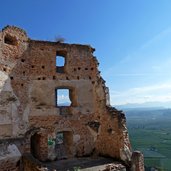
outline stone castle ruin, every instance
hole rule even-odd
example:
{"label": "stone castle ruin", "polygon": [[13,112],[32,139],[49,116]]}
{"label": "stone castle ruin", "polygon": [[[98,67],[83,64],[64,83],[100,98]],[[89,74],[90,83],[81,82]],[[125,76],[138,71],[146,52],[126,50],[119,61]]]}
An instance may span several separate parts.
{"label": "stone castle ruin", "polygon": [[[143,158],[141,152],[132,152],[127,130],[126,125],[125,114],[110,106],[108,89],[98,70],[98,61],[93,55],[95,49],[87,45],[61,43],[57,42],[39,41],[29,39],[25,31],[19,28],[12,26],[7,26],[0,31],[0,171],[17,171],[22,170],[27,171],[50,170],[60,170],[65,164],[60,164],[61,161],[67,161],[83,159],[97,160],[102,157],[104,159],[110,157],[110,160],[117,161],[117,164],[106,164],[102,170],[117,170],[124,171],[128,170],[135,171],[144,171]],[[51,162],[59,163],[59,169],[50,167]],[[69,98],[68,103],[63,103],[62,99]],[[61,91],[66,92],[63,97],[60,93]],[[59,59],[63,61],[62,65],[58,63]]]}

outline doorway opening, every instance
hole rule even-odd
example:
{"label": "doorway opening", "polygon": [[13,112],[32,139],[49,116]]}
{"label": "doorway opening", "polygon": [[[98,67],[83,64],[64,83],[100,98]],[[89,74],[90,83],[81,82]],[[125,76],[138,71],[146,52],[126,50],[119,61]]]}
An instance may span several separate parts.
{"label": "doorway opening", "polygon": [[64,131],[62,132],[58,132],[56,135],[55,145],[55,149],[56,155],[58,160],[62,159],[66,159],[70,157],[71,156],[72,156],[73,140],[73,136],[71,131]]}

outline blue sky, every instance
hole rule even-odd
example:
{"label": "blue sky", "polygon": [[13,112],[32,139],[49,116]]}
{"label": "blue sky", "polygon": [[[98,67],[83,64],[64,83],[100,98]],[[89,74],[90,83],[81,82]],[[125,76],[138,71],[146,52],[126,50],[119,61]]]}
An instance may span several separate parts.
{"label": "blue sky", "polygon": [[107,86],[110,88],[111,102],[114,105],[129,103],[140,103],[152,101],[171,101],[171,20],[171,0],[82,0],[12,0],[1,1],[0,20],[0,28],[2,28],[6,25],[15,25],[26,30],[30,38],[34,39],[53,40],[56,36],[61,36],[65,38],[66,42],[71,43],[89,44],[96,48],[95,57],[96,55],[100,63],[99,69],[100,69],[103,77],[106,81]]}

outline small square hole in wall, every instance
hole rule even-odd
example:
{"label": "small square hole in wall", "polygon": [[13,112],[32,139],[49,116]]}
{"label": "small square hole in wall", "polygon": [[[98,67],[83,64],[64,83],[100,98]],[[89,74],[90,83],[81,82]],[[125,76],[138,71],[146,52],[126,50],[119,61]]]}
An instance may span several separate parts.
{"label": "small square hole in wall", "polygon": [[70,90],[68,89],[56,89],[56,106],[60,106],[58,107],[63,106],[70,106],[71,105],[70,94]]}

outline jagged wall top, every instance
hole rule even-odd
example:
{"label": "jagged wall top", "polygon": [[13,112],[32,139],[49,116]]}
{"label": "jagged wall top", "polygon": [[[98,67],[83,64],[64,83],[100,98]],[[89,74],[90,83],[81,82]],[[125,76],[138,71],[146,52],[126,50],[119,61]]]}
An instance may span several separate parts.
{"label": "jagged wall top", "polygon": [[33,41],[45,43],[45,42],[52,43],[58,43],[70,45],[82,46],[83,47],[90,48],[92,53],[95,51],[95,48],[94,48],[87,44],[86,45],[80,44],[72,44],[62,43],[58,41],[49,41],[37,40],[33,40],[29,38],[25,30],[15,26],[6,25],[8,26],[6,26],[0,30],[0,35],[2,32],[5,37],[6,34],[10,34],[11,36],[15,36],[16,38],[20,38],[21,40],[21,37],[23,41],[29,41],[27,40]]}
{"label": "jagged wall top", "polygon": [[26,31],[18,27],[14,26],[7,25],[7,27],[6,25],[3,29],[2,27],[2,32],[6,30],[10,30],[8,29],[13,30],[14,30],[18,32],[20,32],[26,35],[27,37],[27,35]]}
{"label": "jagged wall top", "polygon": [[3,36],[7,35],[7,34],[11,36],[14,36],[17,40],[26,41],[28,40],[28,37],[26,31],[24,31],[24,30],[20,28],[15,26],[10,26],[8,25],[2,29],[1,32]]}

